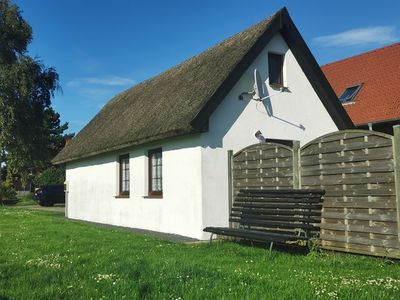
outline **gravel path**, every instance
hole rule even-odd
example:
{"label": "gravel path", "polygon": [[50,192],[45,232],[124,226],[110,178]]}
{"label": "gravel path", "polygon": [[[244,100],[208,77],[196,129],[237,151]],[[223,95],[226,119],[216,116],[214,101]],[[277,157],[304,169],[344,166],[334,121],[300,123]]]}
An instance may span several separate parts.
{"label": "gravel path", "polygon": [[45,207],[38,205],[19,206],[9,206],[15,208],[33,209],[47,211],[65,212],[65,206],[61,204],[57,204],[51,207]]}

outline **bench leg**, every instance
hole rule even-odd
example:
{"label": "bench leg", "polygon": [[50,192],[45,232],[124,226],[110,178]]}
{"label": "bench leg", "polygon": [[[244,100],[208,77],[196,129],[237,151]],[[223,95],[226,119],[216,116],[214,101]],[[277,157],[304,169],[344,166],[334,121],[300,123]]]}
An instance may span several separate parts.
{"label": "bench leg", "polygon": [[211,233],[210,240],[209,241],[210,246],[211,245],[214,233]]}
{"label": "bench leg", "polygon": [[270,243],[269,252],[271,256],[273,246],[273,242]]}

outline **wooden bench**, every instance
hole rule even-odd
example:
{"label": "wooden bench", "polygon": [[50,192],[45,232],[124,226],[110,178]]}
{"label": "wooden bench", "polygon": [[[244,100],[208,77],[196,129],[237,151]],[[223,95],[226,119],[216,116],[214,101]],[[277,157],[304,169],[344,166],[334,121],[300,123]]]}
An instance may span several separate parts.
{"label": "wooden bench", "polygon": [[265,242],[270,242],[270,252],[274,243],[281,244],[292,244],[305,245],[307,240],[319,233],[319,224],[321,220],[322,198],[325,193],[323,190],[302,190],[298,189],[266,190],[242,189],[235,197],[229,220],[233,224],[232,228],[214,227],[206,227],[203,231],[211,233],[210,242],[214,234],[239,238],[252,241]]}

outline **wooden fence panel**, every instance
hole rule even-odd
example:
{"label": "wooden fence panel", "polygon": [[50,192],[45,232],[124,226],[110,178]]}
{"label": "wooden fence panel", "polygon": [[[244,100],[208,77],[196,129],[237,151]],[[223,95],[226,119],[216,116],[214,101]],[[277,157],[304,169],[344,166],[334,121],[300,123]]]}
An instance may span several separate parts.
{"label": "wooden fence panel", "polygon": [[300,149],[300,184],[303,189],[324,189],[326,192],[322,217],[321,232],[322,246],[327,249],[373,255],[396,257],[400,258],[400,248],[398,226],[398,214],[396,198],[395,169],[393,150],[393,136],[370,131],[358,130],[346,130],[332,133],[311,141]]}
{"label": "wooden fence panel", "polygon": [[263,189],[272,189],[293,188],[294,183],[293,176],[293,164],[298,163],[297,159],[293,159],[293,149],[289,146],[281,144],[267,142],[269,143],[258,144],[252,145],[241,150],[233,156],[232,167],[233,194],[235,194],[241,189],[252,189],[256,188]]}

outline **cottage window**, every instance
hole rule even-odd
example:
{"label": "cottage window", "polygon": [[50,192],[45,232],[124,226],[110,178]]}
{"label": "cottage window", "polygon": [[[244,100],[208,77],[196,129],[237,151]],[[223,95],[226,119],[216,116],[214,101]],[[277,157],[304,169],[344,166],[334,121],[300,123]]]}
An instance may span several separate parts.
{"label": "cottage window", "polygon": [[354,99],[357,94],[361,88],[361,84],[360,84],[352,86],[348,87],[347,87],[339,98],[339,100],[343,103],[354,101]]}
{"label": "cottage window", "polygon": [[119,156],[119,195],[121,196],[125,196],[125,197],[129,196],[130,179],[129,168],[129,154],[125,154],[127,155],[123,155]]}
{"label": "cottage window", "polygon": [[162,196],[163,189],[162,178],[162,150],[163,149],[159,148],[157,149],[149,150],[148,154],[149,166],[149,195],[154,196]]}
{"label": "cottage window", "polygon": [[269,84],[274,87],[282,87],[283,85],[283,69],[284,55],[280,54],[272,53],[268,53],[268,60],[269,80]]}

